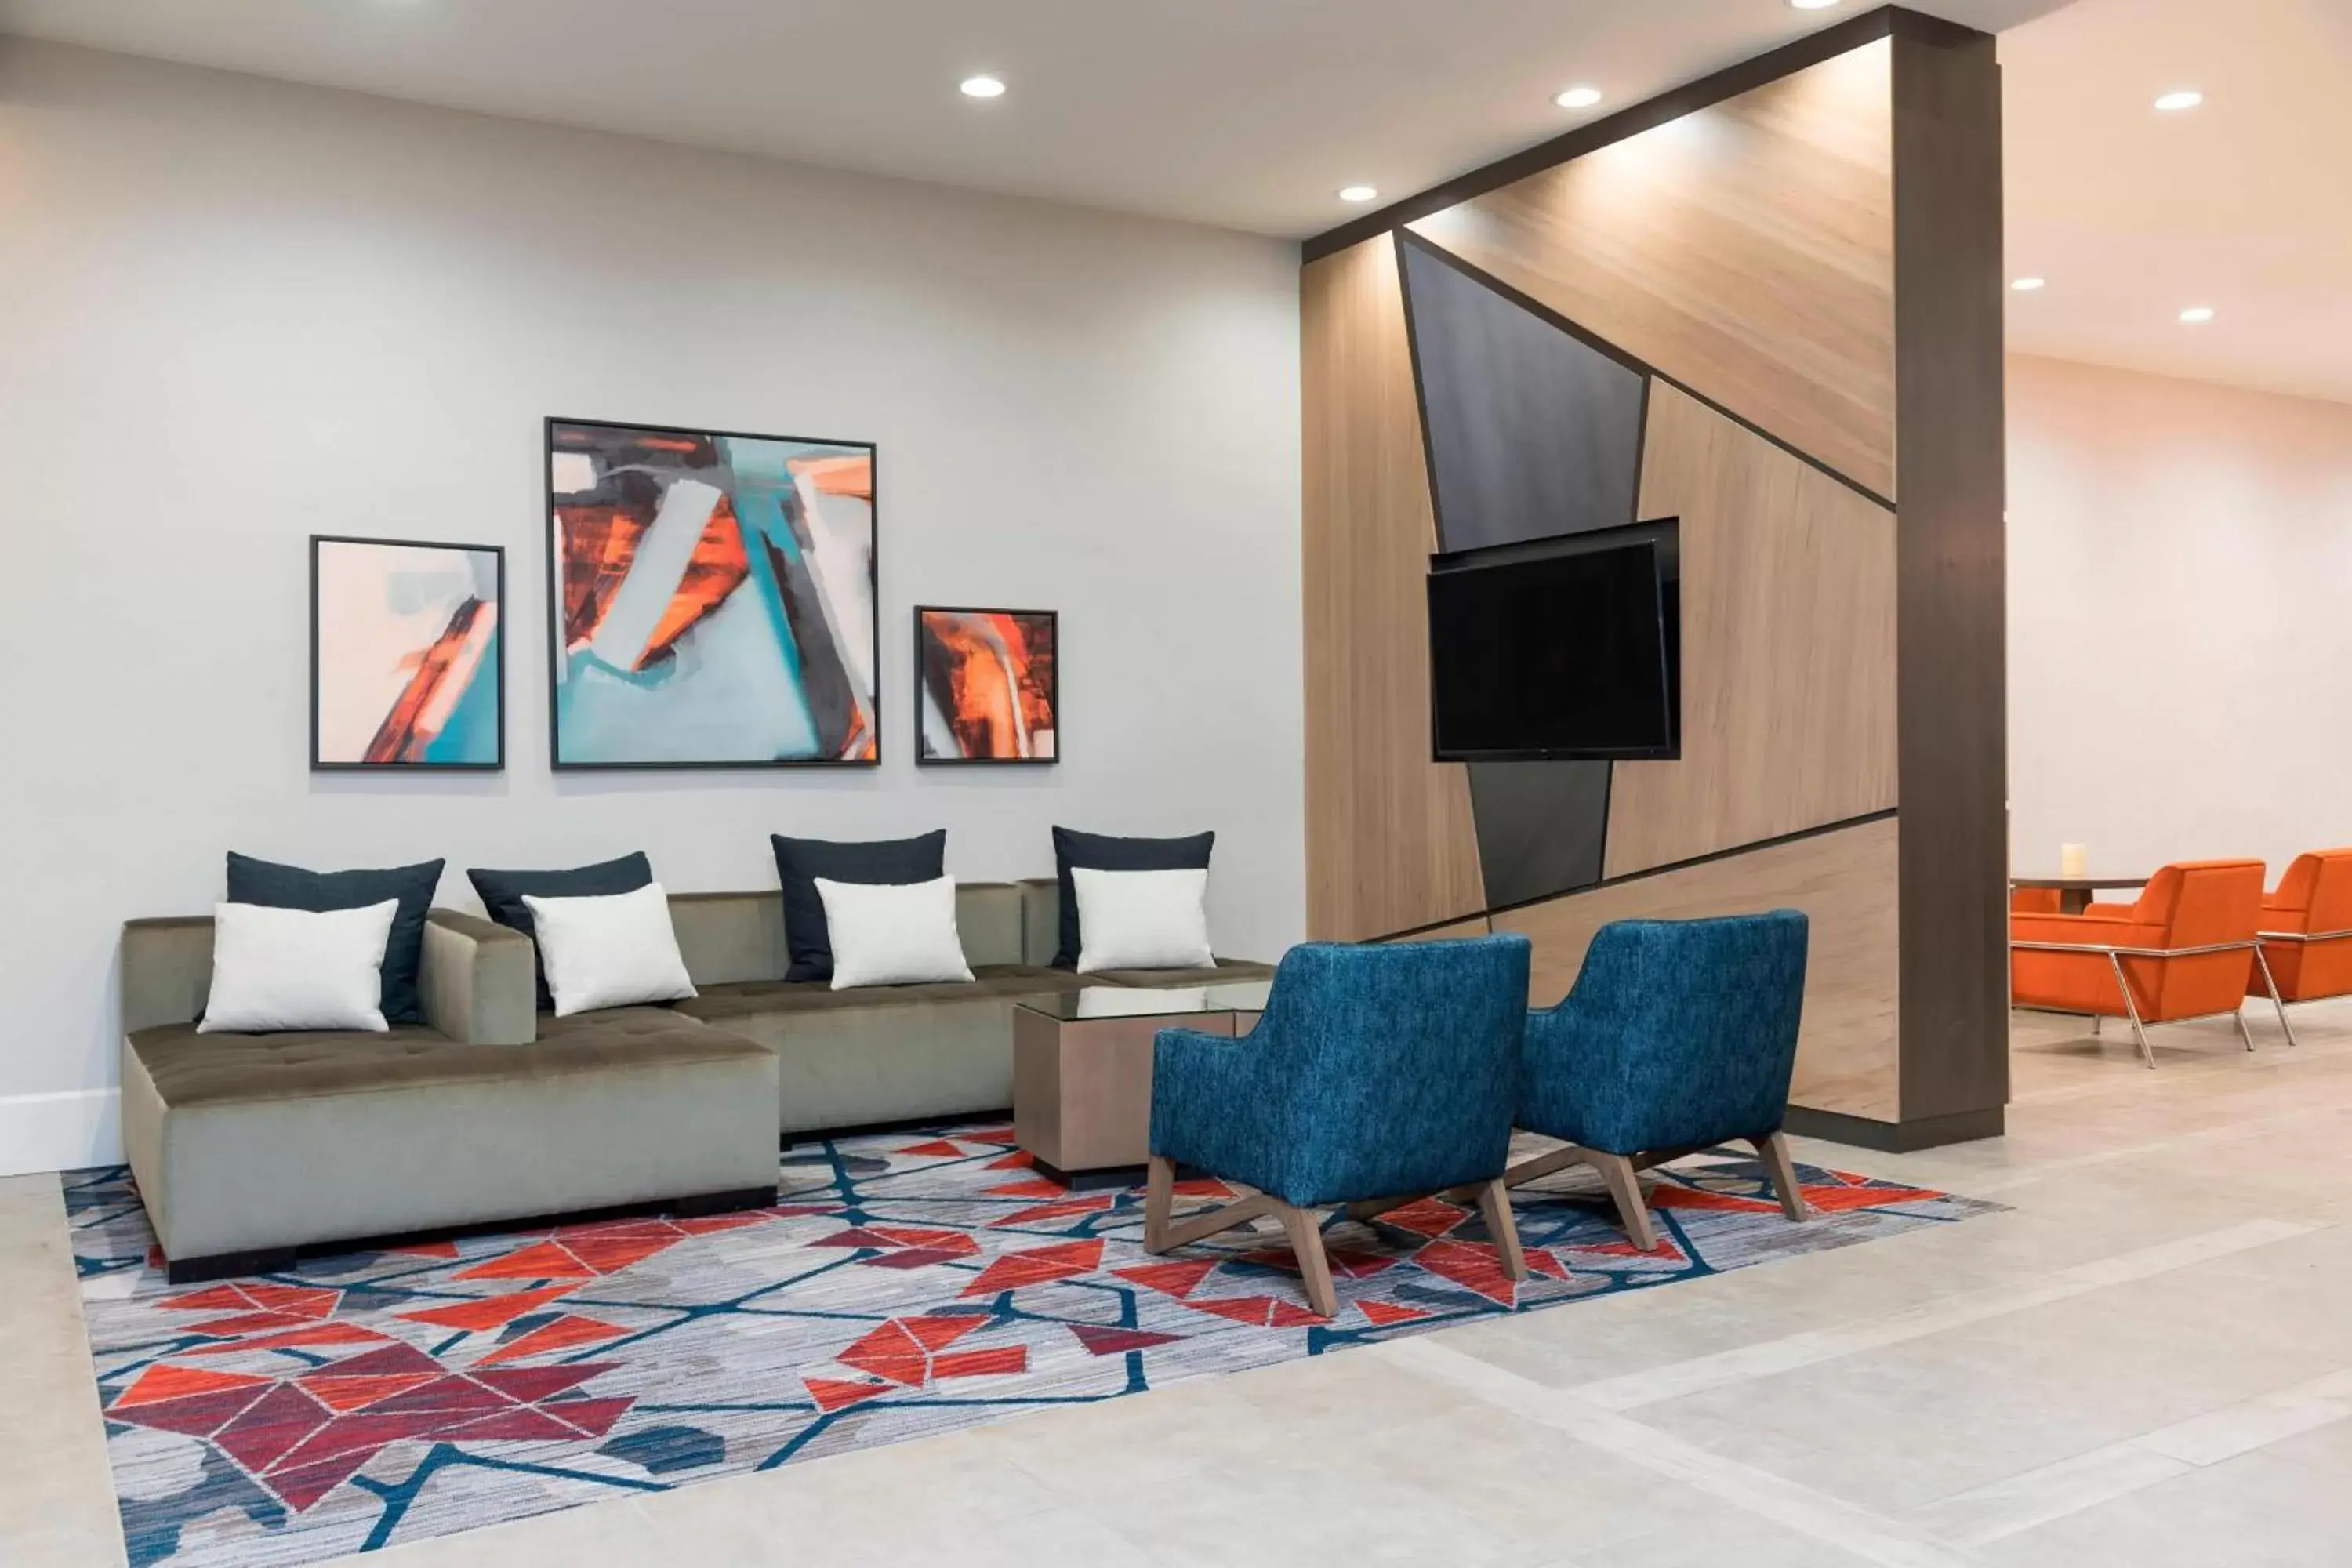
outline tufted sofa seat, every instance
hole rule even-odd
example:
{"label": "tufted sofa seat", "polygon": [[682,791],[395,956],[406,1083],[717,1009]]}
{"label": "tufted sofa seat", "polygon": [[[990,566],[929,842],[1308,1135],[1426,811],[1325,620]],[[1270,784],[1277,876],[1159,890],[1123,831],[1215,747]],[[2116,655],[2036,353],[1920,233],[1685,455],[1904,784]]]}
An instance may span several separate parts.
{"label": "tufted sofa seat", "polygon": [[777,1058],[760,1045],[663,1008],[624,1008],[539,1022],[537,1039],[484,1038],[530,1027],[529,940],[471,917],[436,910],[427,931],[424,995],[427,1023],[379,1035],[336,1031],[249,1036],[195,1032],[210,973],[210,920],[135,921],[124,930],[122,1118],[125,1150],[174,1281],[258,1271],[289,1264],[301,1247],[609,1207],[658,1205],[701,1211],[772,1201],[777,1175]]}

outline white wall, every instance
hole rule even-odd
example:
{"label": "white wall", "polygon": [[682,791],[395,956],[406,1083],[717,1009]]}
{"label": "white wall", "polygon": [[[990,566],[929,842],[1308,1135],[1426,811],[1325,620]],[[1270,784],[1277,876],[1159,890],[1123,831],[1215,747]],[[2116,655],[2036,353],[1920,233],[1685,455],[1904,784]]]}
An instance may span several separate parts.
{"label": "white wall", "polygon": [[2009,371],[2010,722],[2013,863],[2020,874],[2053,873],[2063,841],[2085,842],[2093,871],[2138,874],[2170,859],[2260,855],[2276,875],[2296,851],[2352,843],[2352,407],[2043,359],[2012,355]]}
{"label": "white wall", "polygon": [[[473,906],[463,867],[574,864],[642,847],[674,889],[772,886],[768,832],[856,837],[950,828],[950,870],[970,879],[1051,873],[1050,823],[1137,834],[1218,830],[1212,928],[1223,950],[1272,956],[1303,931],[1297,252],[1259,239],[488,119],[0,38],[0,765],[7,847],[0,862],[0,1172],[110,1158],[117,927],[125,917],[203,910],[218,896],[226,848],[324,868],[448,858],[442,901]],[[519,634],[508,649],[509,771],[486,778],[315,777],[307,771],[307,535],[322,531],[503,543],[513,626],[544,625],[541,418],[554,414],[878,441],[886,764],[876,773],[552,775],[546,764],[546,674],[539,637]],[[1059,608],[1067,760],[1053,770],[918,771],[911,760],[909,606],[922,601]]]}

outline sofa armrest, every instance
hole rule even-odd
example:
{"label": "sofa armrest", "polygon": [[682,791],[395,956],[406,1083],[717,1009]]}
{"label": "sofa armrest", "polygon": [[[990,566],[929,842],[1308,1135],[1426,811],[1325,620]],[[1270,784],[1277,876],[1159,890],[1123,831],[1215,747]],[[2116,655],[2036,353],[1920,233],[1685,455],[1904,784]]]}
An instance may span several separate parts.
{"label": "sofa armrest", "polygon": [[123,927],[120,956],[119,994],[121,1029],[124,1034],[156,1026],[194,1022],[202,1015],[211,978],[214,921],[210,916],[130,920]]}
{"label": "sofa armrest", "polygon": [[436,907],[429,911],[424,935],[419,992],[426,1022],[438,1032],[462,1044],[521,1046],[536,1039],[535,949],[529,937],[479,917]]}

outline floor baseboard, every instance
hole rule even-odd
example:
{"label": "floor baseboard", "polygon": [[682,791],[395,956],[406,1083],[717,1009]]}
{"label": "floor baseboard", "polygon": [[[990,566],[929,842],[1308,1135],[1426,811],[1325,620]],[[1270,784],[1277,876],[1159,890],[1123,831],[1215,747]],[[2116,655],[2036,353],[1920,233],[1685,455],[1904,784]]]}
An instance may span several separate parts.
{"label": "floor baseboard", "polygon": [[108,1089],[0,1096],[0,1176],[37,1173],[120,1163],[122,1157],[119,1114],[120,1090]]}

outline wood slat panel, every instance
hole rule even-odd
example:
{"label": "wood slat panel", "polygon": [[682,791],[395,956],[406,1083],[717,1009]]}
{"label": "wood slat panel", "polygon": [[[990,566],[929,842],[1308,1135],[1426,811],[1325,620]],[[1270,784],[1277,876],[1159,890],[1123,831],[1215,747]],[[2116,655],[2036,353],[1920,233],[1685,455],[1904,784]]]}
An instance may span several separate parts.
{"label": "wood slat panel", "polygon": [[1432,763],[1424,576],[1435,533],[1393,240],[1384,236],[1307,266],[1301,277],[1305,480],[1303,544],[1308,932],[1318,938],[1359,940],[1459,917],[1485,906],[1465,768]]}
{"label": "wood slat panel", "polygon": [[1555,1005],[1572,985],[1594,932],[1610,921],[1638,918],[1683,919],[1790,907],[1805,910],[1811,921],[1803,1024],[1791,1103],[1883,1121],[1895,1120],[1898,1104],[1896,1024],[1898,1006],[1897,865],[1900,836],[1896,819],[1890,817],[1563,897],[1494,916],[1495,930],[1525,931],[1534,944],[1530,1005]]}
{"label": "wood slat panel", "polygon": [[1491,934],[1490,921],[1483,915],[1469,920],[1387,939],[1395,942],[1430,942],[1480,937]]}
{"label": "wood slat panel", "polygon": [[1414,232],[1734,412],[1879,496],[1896,497],[1891,45],[1882,39],[1412,223]]}
{"label": "wood slat panel", "polygon": [[1612,878],[1885,810],[1897,803],[1896,531],[1894,515],[1671,386],[1653,383],[1644,452],[1640,515],[1681,518],[1684,745],[1680,760],[1614,764],[1603,875]]}

